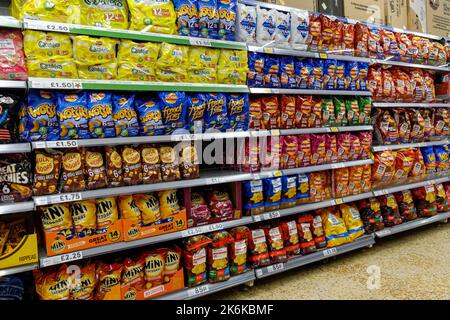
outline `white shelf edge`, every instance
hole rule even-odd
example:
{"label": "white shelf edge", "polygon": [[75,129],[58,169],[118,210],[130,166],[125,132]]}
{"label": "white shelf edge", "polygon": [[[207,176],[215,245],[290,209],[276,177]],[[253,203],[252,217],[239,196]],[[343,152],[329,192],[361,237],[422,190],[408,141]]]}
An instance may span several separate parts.
{"label": "white shelf edge", "polygon": [[27,87],[27,82],[23,80],[0,80],[0,88],[9,89],[26,89]]}
{"label": "white shelf edge", "polygon": [[33,264],[28,264],[26,265],[13,267],[2,269],[0,269],[0,277],[17,274],[19,273],[31,271],[37,269],[38,269],[39,265],[36,263],[31,263]]}
{"label": "white shelf edge", "polygon": [[418,148],[430,146],[436,146],[449,144],[450,142],[449,140],[441,140],[439,141],[431,141],[415,143],[398,144],[388,145],[373,146],[372,149],[375,152],[390,150],[402,149],[407,148]]}
{"label": "white shelf edge", "polygon": [[405,182],[406,184],[395,186],[391,186],[379,189],[374,190],[373,192],[376,197],[383,195],[388,194],[394,193],[402,191],[409,190],[421,187],[448,182],[450,181],[450,177],[435,177],[437,178],[418,181],[417,182],[407,181]]}
{"label": "white shelf edge", "polygon": [[21,153],[27,153],[31,152],[31,144],[29,143],[10,143],[8,144],[0,144],[0,154],[4,154]]}
{"label": "white shelf edge", "polygon": [[271,88],[261,88],[251,87],[249,89],[250,93],[255,94],[291,94],[314,95],[325,95],[348,96],[372,96],[372,93],[369,91],[359,91],[337,90],[321,90],[299,89],[293,89]]}
{"label": "white shelf edge", "polygon": [[27,201],[25,202],[20,202],[8,204],[0,204],[0,216],[3,215],[13,214],[18,213],[23,213],[27,212],[34,211],[34,202],[32,201]]}
{"label": "white shelf edge", "polygon": [[428,102],[418,103],[412,103],[392,102],[374,102],[372,103],[373,107],[382,108],[434,108],[445,107],[443,108],[449,107],[450,109],[450,103],[436,103],[432,102],[426,103]]}

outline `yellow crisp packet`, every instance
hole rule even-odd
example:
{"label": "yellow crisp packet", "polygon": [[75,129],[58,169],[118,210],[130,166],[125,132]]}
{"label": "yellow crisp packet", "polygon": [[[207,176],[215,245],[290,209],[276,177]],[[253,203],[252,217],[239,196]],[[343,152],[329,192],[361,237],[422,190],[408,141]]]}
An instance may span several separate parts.
{"label": "yellow crisp packet", "polygon": [[10,7],[9,6],[11,16],[17,19],[20,19],[21,17],[21,10],[25,2],[25,0],[11,0]]}
{"label": "yellow crisp packet", "polygon": [[44,231],[45,232],[58,232],[70,238],[73,233],[73,227],[74,229],[72,218],[70,212],[68,203],[62,203],[60,204],[55,204],[47,206],[41,207],[41,219]]}
{"label": "yellow crisp packet", "polygon": [[126,63],[120,63],[117,72],[117,80],[140,81],[156,81],[156,72],[154,68],[150,68],[145,65]]}
{"label": "yellow crisp packet", "polygon": [[80,273],[74,273],[69,277],[70,285],[70,295],[73,300],[92,300],[94,296],[94,290],[96,286],[97,282],[96,273],[96,267],[94,263],[91,263],[81,268]]}
{"label": "yellow crisp packet", "polygon": [[89,25],[99,27],[122,29],[128,29],[129,24],[128,21],[128,9],[126,0],[104,0],[100,1],[90,0],[80,0],[81,25]]}
{"label": "yellow crisp packet", "polygon": [[68,265],[62,264],[56,271],[52,272],[47,272],[41,269],[39,270],[33,270],[34,278],[35,278],[36,292],[41,300],[68,300],[70,296],[70,282],[69,275],[67,272]]}
{"label": "yellow crisp packet", "polygon": [[151,42],[140,43],[129,40],[121,40],[119,46],[118,55],[118,59],[119,63],[126,62],[128,63],[149,65],[149,67],[153,67],[157,60],[160,48],[160,44]]}
{"label": "yellow crisp packet", "polygon": [[73,54],[72,43],[69,35],[53,32],[46,32],[31,30],[24,30],[24,46],[25,54],[28,60],[41,60],[54,59],[64,57],[65,59],[69,58],[71,59]]}
{"label": "yellow crisp packet", "polygon": [[123,195],[125,196],[120,196],[118,199],[118,203],[119,209],[121,216],[122,219],[126,219],[135,220],[139,223],[143,222],[142,221],[141,212],[136,204],[134,199],[132,195]]}
{"label": "yellow crisp packet", "polygon": [[158,33],[173,34],[176,32],[176,15],[173,4],[171,0],[127,0],[131,16],[130,21],[131,21],[130,30],[134,30]]}
{"label": "yellow crisp packet", "polygon": [[19,19],[30,17],[41,20],[59,22],[64,23],[79,24],[80,22],[80,11],[79,7],[80,3],[79,0],[28,0],[24,2]]}
{"label": "yellow crisp packet", "polygon": [[97,226],[96,219],[96,204],[95,200],[84,200],[82,201],[74,202],[70,204],[70,212],[74,222],[76,234],[80,238],[94,235],[96,231]]}
{"label": "yellow crisp packet", "polygon": [[357,207],[353,204],[341,204],[339,208],[343,220],[348,231],[350,241],[352,241],[360,236],[364,235],[365,231],[363,223],[361,220],[359,212]]}
{"label": "yellow crisp packet", "polygon": [[3,249],[6,243],[10,230],[6,223],[0,221],[0,256],[4,255],[3,254]]}
{"label": "yellow crisp packet", "polygon": [[62,58],[57,59],[41,60],[28,60],[27,63],[28,75],[31,77],[54,78],[78,78],[78,74],[76,65],[72,59]]}
{"label": "yellow crisp packet", "polygon": [[133,197],[137,206],[141,212],[143,225],[148,225],[157,222],[161,219],[160,209],[160,205],[157,197],[152,193],[150,194],[146,194],[134,195]]}
{"label": "yellow crisp packet", "polygon": [[96,204],[97,226],[97,233],[101,234],[106,233],[109,226],[118,221],[119,216],[116,201],[114,197],[109,197],[101,199],[96,199]]}
{"label": "yellow crisp packet", "polygon": [[189,48],[188,46],[165,43],[162,43],[160,49],[159,55],[156,64],[157,67],[161,69],[168,68],[178,68],[182,67],[186,68],[188,63],[189,57]]}
{"label": "yellow crisp packet", "polygon": [[100,37],[101,38],[86,36],[73,36],[74,55],[74,59],[77,65],[86,65],[104,64],[116,61],[116,47],[118,40],[110,38]]}
{"label": "yellow crisp packet", "polygon": [[188,81],[194,83],[217,83],[217,73],[216,69],[204,68],[206,69],[199,69],[189,70],[188,75]]}
{"label": "yellow crisp packet", "polygon": [[115,80],[117,77],[117,63],[113,62],[112,63],[92,65],[87,66],[83,65],[78,65],[78,74],[80,79],[103,80]]}
{"label": "yellow crisp packet", "polygon": [[220,66],[217,72],[217,77],[218,83],[224,84],[245,85],[246,81],[246,72],[241,70],[230,69],[224,68],[226,69],[220,69]]}
{"label": "yellow crisp packet", "polygon": [[178,200],[177,194],[177,190],[173,189],[172,190],[168,190],[160,191],[158,193],[159,198],[160,208],[161,219],[165,220],[176,214],[180,212],[180,206]]}
{"label": "yellow crisp packet", "polygon": [[156,69],[156,73],[157,79],[158,81],[169,82],[187,82],[188,80],[188,76],[187,72],[185,68],[179,68],[173,67],[175,68],[167,68],[159,69],[161,68]]}
{"label": "yellow crisp packet", "polygon": [[209,68],[216,69],[217,67],[220,53],[220,49],[215,49],[204,47],[192,47],[189,51],[189,69],[200,69]]}
{"label": "yellow crisp packet", "polygon": [[333,247],[344,244],[350,241],[347,229],[342,218],[339,217],[339,212],[333,212],[331,208],[327,208],[319,210],[323,223],[328,247]]}
{"label": "yellow crisp packet", "polygon": [[221,49],[219,59],[219,68],[227,68],[247,70],[248,66],[248,59],[247,52],[242,50],[235,50]]}

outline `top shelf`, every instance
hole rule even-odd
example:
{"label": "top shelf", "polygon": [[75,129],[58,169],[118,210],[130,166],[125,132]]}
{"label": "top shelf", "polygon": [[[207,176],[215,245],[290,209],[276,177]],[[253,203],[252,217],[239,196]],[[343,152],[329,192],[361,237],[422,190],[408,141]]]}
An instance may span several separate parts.
{"label": "top shelf", "polygon": [[247,43],[209,39],[161,34],[128,30],[116,29],[111,29],[99,27],[71,24],[44,21],[38,20],[24,19],[23,25],[24,29],[56,32],[105,37],[124,39],[137,40],[155,42],[165,42],[174,44],[185,45],[203,46],[208,47],[228,49],[247,50]]}
{"label": "top shelf", "polygon": [[22,22],[10,16],[0,16],[0,27],[17,28],[21,28],[22,26]]}

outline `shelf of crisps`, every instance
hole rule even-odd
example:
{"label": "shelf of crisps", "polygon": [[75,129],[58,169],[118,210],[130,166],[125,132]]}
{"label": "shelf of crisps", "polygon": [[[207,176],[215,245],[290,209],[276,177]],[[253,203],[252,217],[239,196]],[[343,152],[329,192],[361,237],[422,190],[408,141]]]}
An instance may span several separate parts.
{"label": "shelf of crisps", "polygon": [[9,214],[20,213],[29,212],[34,210],[34,202],[32,201],[27,201],[25,202],[20,202],[5,204],[0,204],[0,216]]}
{"label": "shelf of crisps", "polygon": [[25,89],[27,88],[27,84],[26,81],[17,80],[0,80],[0,88],[5,89]]}
{"label": "shelf of crisps", "polygon": [[64,79],[44,78],[36,78],[32,77],[28,79],[28,87],[31,89],[51,89],[74,90],[80,90],[84,89],[89,90],[107,90],[130,91],[178,91],[201,92],[226,92],[247,93],[249,88],[245,85],[220,84],[190,83],[151,82],[139,81],[103,80]]}
{"label": "shelf of crisps", "polygon": [[31,271],[39,268],[39,265],[36,263],[31,263],[33,264],[28,264],[26,265],[8,268],[4,269],[0,269],[0,277],[16,274]]}
{"label": "shelf of crisps", "polygon": [[191,37],[164,34],[127,30],[115,29],[82,25],[62,23],[28,19],[24,19],[23,24],[23,28],[33,30],[58,32],[94,36],[145,41],[158,42],[165,42],[175,44],[184,45],[203,46],[217,48],[245,50],[247,49],[247,45],[241,42],[229,41]]}
{"label": "shelf of crisps", "polygon": [[23,153],[27,153],[31,152],[31,145],[28,143],[11,143],[9,144],[0,144],[0,154]]}
{"label": "shelf of crisps", "polygon": [[15,28],[22,28],[22,22],[15,18],[10,16],[0,16],[0,27]]}
{"label": "shelf of crisps", "polygon": [[445,213],[441,213],[431,217],[427,218],[419,218],[413,221],[405,222],[399,225],[381,230],[374,233],[377,238],[383,238],[395,234],[410,230],[437,222],[441,221],[445,221],[446,219],[450,218],[450,211]]}
{"label": "shelf of crisps", "polygon": [[299,89],[289,89],[267,88],[249,88],[250,93],[255,94],[288,94],[311,95],[325,95],[330,96],[328,95],[341,96],[372,96],[372,93],[369,91],[359,91],[337,90],[321,90]]}
{"label": "shelf of crisps", "polygon": [[240,285],[256,280],[254,270],[251,270],[242,274],[230,277],[227,281],[215,283],[207,284],[192,288],[186,288],[180,291],[168,294],[154,298],[156,300],[188,300],[197,298],[217,292]]}
{"label": "shelf of crisps", "polygon": [[437,184],[445,183],[450,181],[450,177],[440,177],[438,178],[432,179],[415,182],[404,184],[397,186],[387,187],[382,189],[378,189],[373,191],[374,196],[377,197],[383,195],[394,193],[402,191],[409,190],[422,187],[429,186]]}
{"label": "shelf of crisps", "polygon": [[432,102],[426,103],[412,103],[392,102],[373,102],[372,105],[377,108],[443,108],[450,107],[450,103],[436,103]]}
{"label": "shelf of crisps", "polygon": [[372,149],[375,152],[390,150],[404,149],[407,148],[407,149],[412,148],[418,148],[430,146],[446,145],[450,143],[450,140],[446,139],[445,140],[433,141],[431,141],[416,143],[396,144],[388,145],[373,146]]}
{"label": "shelf of crisps", "polygon": [[417,64],[405,62],[388,60],[388,59],[383,60],[381,59],[370,59],[370,63],[373,64],[380,64],[385,65],[396,66],[412,68],[416,68],[429,70],[443,72],[449,72],[450,70],[448,64],[442,65],[443,66],[438,66],[423,64]]}
{"label": "shelf of crisps", "polygon": [[360,237],[349,243],[335,247],[325,249],[321,249],[316,252],[301,256],[296,257],[291,259],[286,262],[259,268],[255,270],[256,278],[264,278],[281,272],[299,267],[316,262],[338,255],[359,249],[367,247],[371,247],[375,242],[373,235],[365,235]]}

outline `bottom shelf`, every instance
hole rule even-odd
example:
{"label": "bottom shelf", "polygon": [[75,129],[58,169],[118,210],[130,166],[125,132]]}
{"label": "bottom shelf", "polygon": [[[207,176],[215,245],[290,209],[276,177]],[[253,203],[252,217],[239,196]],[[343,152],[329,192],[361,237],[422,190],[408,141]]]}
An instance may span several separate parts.
{"label": "bottom shelf", "polygon": [[34,263],[30,264],[14,267],[9,268],[0,270],[0,277],[10,275],[16,274],[24,272],[31,271],[35,269],[38,269],[39,266],[38,263]]}
{"label": "bottom shelf", "polygon": [[186,288],[182,290],[162,296],[154,298],[156,300],[188,300],[197,298],[217,292],[240,285],[255,280],[255,274],[253,270],[248,271],[248,272],[232,277],[228,280],[223,282],[202,285],[192,288]]}
{"label": "bottom shelf", "polygon": [[441,213],[431,217],[427,218],[420,218],[412,221],[406,222],[396,226],[390,228],[386,228],[382,230],[375,232],[376,238],[383,238],[395,234],[403,232],[410,230],[440,221],[450,218],[450,211],[445,213]]}
{"label": "bottom shelf", "polygon": [[353,242],[336,247],[325,249],[321,249],[316,252],[302,256],[297,257],[289,260],[285,263],[281,263],[265,267],[259,268],[255,270],[256,278],[263,278],[289,270],[309,264],[332,257],[337,255],[355,250],[373,245],[375,243],[373,235],[365,235],[353,241]]}

